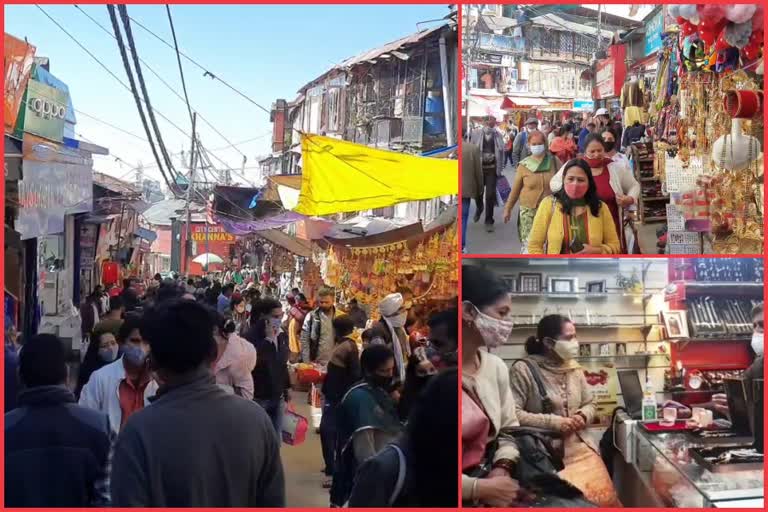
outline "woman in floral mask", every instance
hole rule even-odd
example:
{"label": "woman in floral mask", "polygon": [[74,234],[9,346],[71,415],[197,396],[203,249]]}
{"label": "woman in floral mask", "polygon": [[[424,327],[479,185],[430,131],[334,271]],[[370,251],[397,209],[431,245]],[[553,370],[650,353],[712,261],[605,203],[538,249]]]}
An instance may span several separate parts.
{"label": "woman in floral mask", "polygon": [[537,211],[529,238],[528,249],[529,254],[615,254],[620,252],[620,245],[615,224],[608,206],[599,199],[596,184],[589,164],[583,159],[575,159],[568,162],[565,166],[559,190],[542,201]]}
{"label": "woman in floral mask", "polygon": [[[481,348],[493,349],[505,343],[511,333],[513,324],[509,317],[512,306],[507,287],[496,275],[480,267],[464,264],[462,272],[462,364],[462,494],[465,504],[479,506],[508,507],[520,501],[522,492],[517,481],[512,478],[519,453],[514,439],[497,437],[502,428],[519,426],[509,382],[508,369],[501,358]],[[490,457],[486,448],[498,440],[498,447]]]}
{"label": "woman in floral mask", "polygon": [[[511,390],[516,406],[516,413],[521,425],[561,432],[564,436],[564,468],[558,475],[572,484],[584,493],[585,498],[600,507],[616,507],[620,505],[609,474],[599,454],[599,448],[589,436],[584,435],[587,427],[595,418],[596,406],[583,369],[576,359],[579,354],[579,343],[576,337],[576,328],[571,320],[560,315],[548,315],[539,320],[536,336],[528,337],[525,347],[528,357],[513,364],[510,373]],[[537,379],[543,384],[546,396],[539,391]]]}
{"label": "woman in floral mask", "polygon": [[513,208],[519,198],[520,204],[518,223],[518,233],[523,248],[527,247],[528,238],[538,206],[543,198],[550,195],[550,181],[562,164],[547,148],[546,137],[541,131],[534,131],[528,134],[528,144],[531,155],[522,160],[517,168],[509,197],[504,208],[504,220],[506,224],[511,218]]}
{"label": "woman in floral mask", "polygon": [[[627,167],[618,162],[614,162],[608,155],[606,149],[606,143],[600,134],[590,134],[585,141],[584,161],[588,164],[596,186],[597,196],[609,209],[615,226],[616,232],[620,237],[621,247],[620,253],[626,254],[634,241],[630,229],[625,235],[622,223],[626,210],[635,209],[641,189],[640,185],[631,172],[627,172]],[[552,178],[550,185],[553,192],[560,189],[563,184],[563,169]]]}

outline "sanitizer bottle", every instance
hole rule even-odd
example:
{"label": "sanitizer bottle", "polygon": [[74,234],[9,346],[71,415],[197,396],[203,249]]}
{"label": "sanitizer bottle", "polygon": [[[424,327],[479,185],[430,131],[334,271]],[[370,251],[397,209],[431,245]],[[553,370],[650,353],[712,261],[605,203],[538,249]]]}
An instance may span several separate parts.
{"label": "sanitizer bottle", "polygon": [[642,403],[642,417],[643,421],[653,421],[657,420],[657,403],[655,393],[649,378],[646,379],[644,397]]}

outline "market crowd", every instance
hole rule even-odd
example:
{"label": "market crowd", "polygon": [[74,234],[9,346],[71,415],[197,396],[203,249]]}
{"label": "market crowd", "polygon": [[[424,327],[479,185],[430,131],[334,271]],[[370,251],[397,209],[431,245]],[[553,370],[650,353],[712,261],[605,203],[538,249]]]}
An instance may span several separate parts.
{"label": "market crowd", "polygon": [[[466,229],[471,201],[476,203],[474,223],[483,219],[488,232],[494,232],[496,207],[503,206],[503,222],[511,222],[514,205],[519,205],[519,213],[516,220],[522,252],[532,254],[631,254],[641,252],[633,222],[641,189],[624,151],[633,143],[640,141],[645,134],[634,126],[625,130],[619,121],[612,119],[605,107],[596,111],[594,117],[585,120],[553,124],[530,117],[520,132],[510,125],[504,130],[500,129],[494,117],[488,115],[483,126],[465,134],[463,147],[462,174],[463,221],[462,246],[466,248]],[[502,206],[497,198],[497,187],[508,162],[515,171],[506,200]]]}
{"label": "market crowd", "polygon": [[323,378],[315,383],[322,397],[322,418],[319,430],[330,506],[391,507],[456,507],[459,490],[451,491],[457,474],[458,398],[457,394],[458,312],[455,303],[435,310],[413,304],[409,289],[388,295],[371,309],[352,300],[341,306],[333,289],[321,288],[312,302],[297,288],[281,297],[275,284],[259,284],[249,279],[222,283],[214,280],[156,276],[148,286],[131,279],[108,291],[98,286],[80,308],[84,333],[89,341],[74,376],[69,350],[58,337],[41,333],[24,340],[9,329],[5,348],[5,500],[8,507],[285,507],[287,493],[302,493],[302,489],[286,489],[280,446],[292,433],[284,421],[286,410],[292,410],[292,373],[297,367],[314,369]]}

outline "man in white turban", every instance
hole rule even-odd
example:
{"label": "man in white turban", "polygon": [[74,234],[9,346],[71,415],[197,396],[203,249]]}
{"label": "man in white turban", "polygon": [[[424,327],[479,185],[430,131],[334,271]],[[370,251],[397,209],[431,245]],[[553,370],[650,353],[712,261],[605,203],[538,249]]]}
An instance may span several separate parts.
{"label": "man in white turban", "polygon": [[379,311],[381,315],[381,323],[384,323],[387,344],[391,347],[395,355],[395,359],[397,368],[397,376],[400,383],[404,382],[406,371],[406,364],[411,353],[405,326],[407,318],[407,312],[403,295],[399,293],[393,293],[385,297],[381,302],[379,306]]}

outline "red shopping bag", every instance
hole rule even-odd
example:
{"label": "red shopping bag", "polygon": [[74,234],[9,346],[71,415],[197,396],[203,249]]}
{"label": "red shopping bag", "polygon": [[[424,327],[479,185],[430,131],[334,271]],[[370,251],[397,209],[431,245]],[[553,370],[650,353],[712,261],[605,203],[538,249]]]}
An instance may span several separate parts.
{"label": "red shopping bag", "polygon": [[294,446],[298,445],[304,442],[308,428],[308,420],[296,412],[292,404],[288,404],[284,412],[282,422],[282,438],[283,442],[289,445]]}

